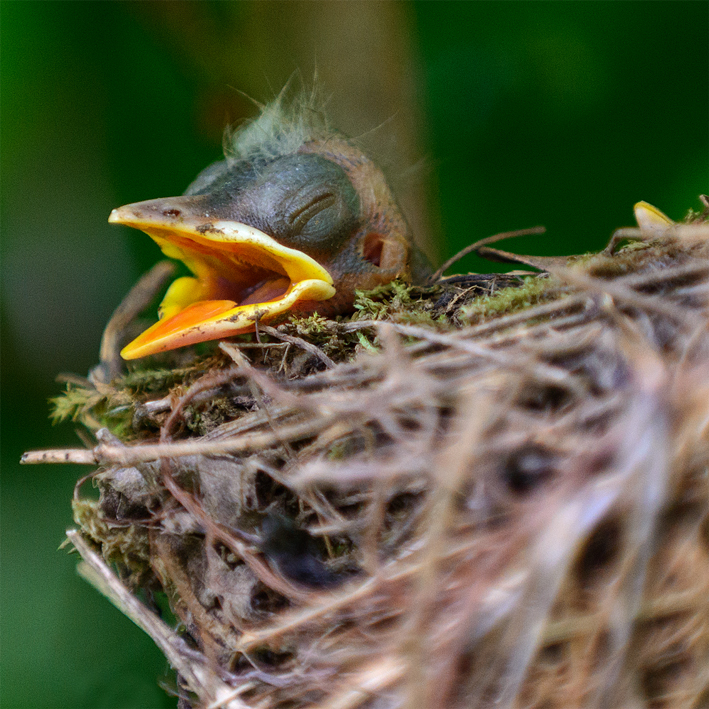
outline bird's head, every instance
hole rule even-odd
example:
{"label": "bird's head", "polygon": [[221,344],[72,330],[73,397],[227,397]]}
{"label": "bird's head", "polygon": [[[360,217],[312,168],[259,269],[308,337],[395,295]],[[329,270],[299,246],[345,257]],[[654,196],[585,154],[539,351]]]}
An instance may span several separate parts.
{"label": "bird's head", "polygon": [[379,168],[349,140],[329,130],[320,113],[307,107],[286,107],[279,101],[264,108],[259,118],[227,140],[225,158],[202,171],[183,196],[134,203],[113,210],[108,221],[138,228],[153,238],[168,257],[183,261],[194,276],[178,278],[169,288],[159,309],[160,320],[123,349],[122,356],[129,359],[253,330],[257,321],[277,321],[292,312],[334,315],[352,308],[355,289],[368,289],[410,274],[411,233]]}

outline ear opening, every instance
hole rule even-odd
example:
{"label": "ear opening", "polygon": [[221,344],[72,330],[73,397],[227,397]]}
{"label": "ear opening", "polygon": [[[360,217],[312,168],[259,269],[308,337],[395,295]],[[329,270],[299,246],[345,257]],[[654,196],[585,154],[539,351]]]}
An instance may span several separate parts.
{"label": "ear opening", "polygon": [[372,264],[377,267],[381,266],[383,247],[384,249],[384,239],[381,234],[374,232],[370,232],[365,237],[363,243],[363,258]]}

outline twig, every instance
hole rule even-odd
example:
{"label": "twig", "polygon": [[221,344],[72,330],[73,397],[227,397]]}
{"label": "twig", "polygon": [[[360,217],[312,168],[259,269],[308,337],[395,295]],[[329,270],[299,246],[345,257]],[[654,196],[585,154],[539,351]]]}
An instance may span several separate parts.
{"label": "twig", "polygon": [[48,449],[50,450],[31,451],[24,453],[20,460],[20,464],[59,464],[63,463],[85,465],[95,465],[99,464],[99,456],[97,456],[96,449],[87,450],[85,449]]}
{"label": "twig", "polygon": [[174,630],[141,603],[121,582],[99,555],[93,550],[76,529],[67,530],[67,536],[82,557],[84,563],[79,566],[79,572],[82,577],[104,595],[121,611],[153,639],[171,664],[185,680],[191,689],[204,699],[226,709],[248,709],[248,706],[234,696],[234,688],[223,681],[206,662],[203,655],[191,649],[183,639],[176,634]]}
{"label": "twig", "polygon": [[284,342],[295,345],[315,356],[329,368],[334,368],[337,364],[317,347],[298,337],[285,334],[270,326],[260,324],[261,331]]}
{"label": "twig", "polygon": [[[91,465],[114,463],[128,465],[168,458],[175,458],[196,455],[217,455],[258,450],[272,445],[280,439],[271,431],[247,437],[215,441],[205,440],[142,445],[130,447],[123,447],[100,445],[90,450],[80,449],[52,449],[25,453],[20,460],[21,464],[64,463]],[[280,434],[292,441],[316,435],[324,423],[309,420],[281,429]]]}
{"label": "twig", "polygon": [[123,361],[120,356],[121,342],[126,329],[130,324],[151,302],[164,283],[175,273],[175,263],[165,260],[158,263],[139,279],[120,304],[111,317],[104,331],[101,342],[99,359],[100,363],[91,373],[92,380],[107,384],[122,372]]}
{"label": "twig", "polygon": [[173,408],[169,416],[161,428],[161,432],[160,437],[161,443],[167,443],[170,439],[172,430],[176,422],[181,415],[185,407],[199,395],[207,391],[213,390],[230,383],[242,373],[238,367],[231,367],[215,372],[211,372],[202,377],[190,387],[186,393],[178,399],[176,406]]}
{"label": "twig", "polygon": [[499,233],[495,235],[481,239],[474,243],[469,245],[461,250],[442,264],[428,279],[428,284],[433,284],[440,279],[444,272],[460,259],[472,252],[488,244],[494,243],[508,238],[512,238],[529,235],[541,234],[545,233],[546,228],[542,226]]}

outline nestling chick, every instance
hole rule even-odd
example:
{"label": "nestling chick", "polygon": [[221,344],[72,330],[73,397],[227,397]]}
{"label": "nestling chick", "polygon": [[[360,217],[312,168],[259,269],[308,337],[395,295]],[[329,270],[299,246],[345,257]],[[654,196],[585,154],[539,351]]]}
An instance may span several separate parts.
{"label": "nestling chick", "polygon": [[351,142],[330,130],[323,116],[304,100],[286,108],[281,99],[264,108],[259,118],[227,140],[225,158],[202,171],[183,196],[145,201],[120,207],[112,212],[108,221],[141,229],[153,238],[168,257],[182,260],[195,276],[179,278],[169,288],[160,307],[160,320],[123,349],[122,356],[129,359],[254,330],[256,321],[278,321],[290,313],[335,315],[352,309],[356,289],[370,289],[399,277],[407,279],[418,276],[420,259],[414,252],[410,231],[379,168]]}

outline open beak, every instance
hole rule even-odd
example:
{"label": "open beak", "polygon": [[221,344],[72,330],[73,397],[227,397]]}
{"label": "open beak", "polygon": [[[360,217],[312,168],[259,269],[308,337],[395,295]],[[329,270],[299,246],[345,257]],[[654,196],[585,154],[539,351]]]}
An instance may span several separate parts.
{"label": "open beak", "polygon": [[132,359],[209,340],[219,339],[254,330],[256,320],[268,320],[291,309],[299,300],[319,301],[331,298],[336,293],[331,276],[321,265],[303,252],[286,247],[256,228],[239,222],[213,219],[200,203],[200,196],[151,200],[123,206],[110,212],[109,222],[123,224],[142,230],[157,242],[166,256],[183,261],[195,276],[178,278],[169,288],[159,308],[160,320],[125,347],[121,353],[123,358]]}

